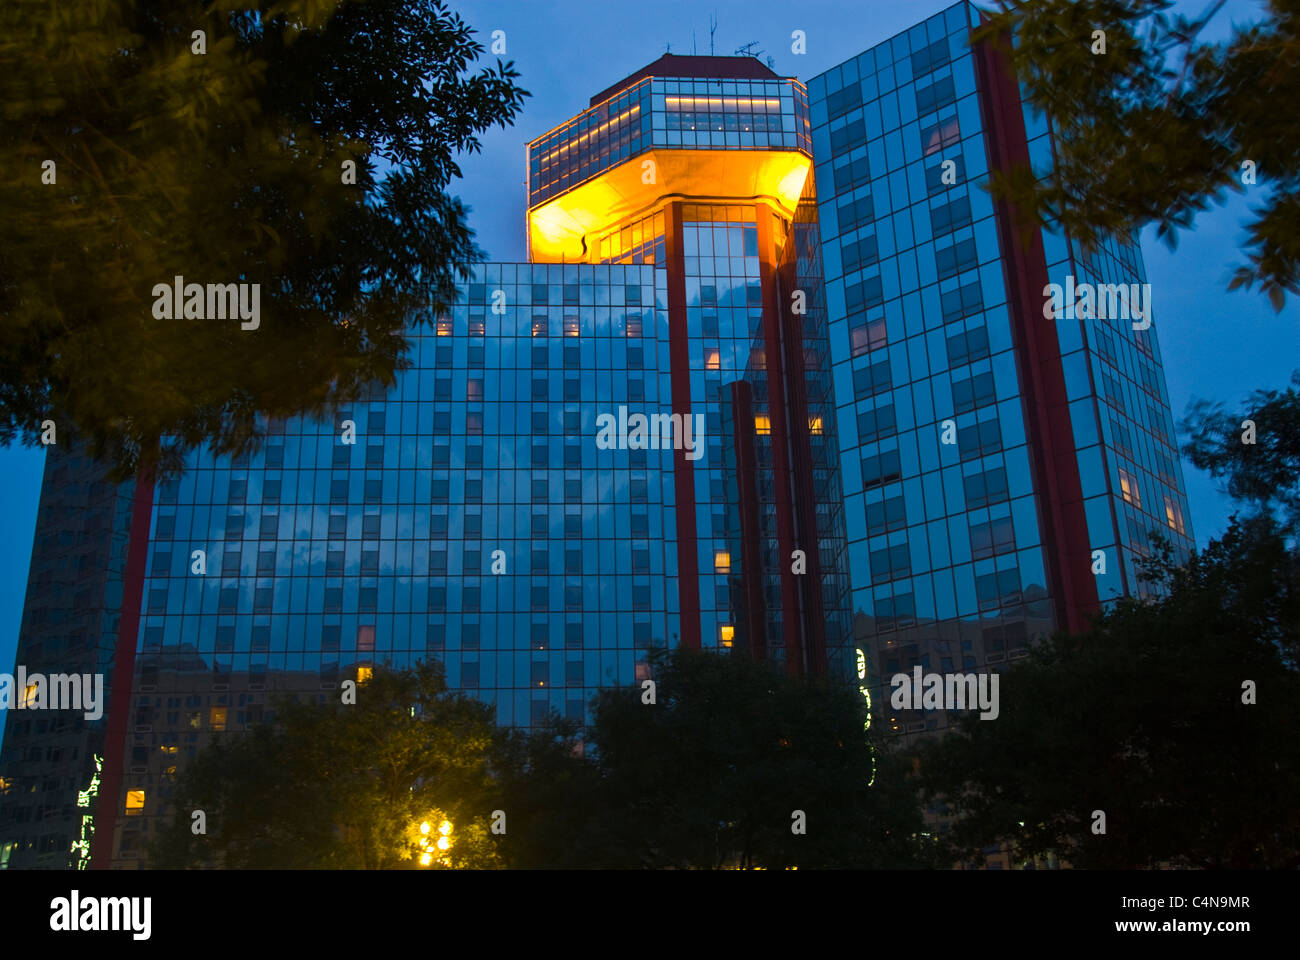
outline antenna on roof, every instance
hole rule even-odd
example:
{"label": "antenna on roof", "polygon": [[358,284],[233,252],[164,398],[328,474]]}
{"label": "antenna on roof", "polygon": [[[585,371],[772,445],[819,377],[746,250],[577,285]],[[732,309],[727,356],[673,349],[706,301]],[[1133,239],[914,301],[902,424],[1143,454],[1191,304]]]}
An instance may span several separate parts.
{"label": "antenna on roof", "polygon": [[752,41],[739,47],[734,51],[734,55],[739,56],[748,56],[757,58],[764,51],[757,49],[759,41]]}
{"label": "antenna on roof", "polygon": [[714,45],[714,36],[718,24],[715,12],[710,14],[710,56],[713,56],[715,52]]}

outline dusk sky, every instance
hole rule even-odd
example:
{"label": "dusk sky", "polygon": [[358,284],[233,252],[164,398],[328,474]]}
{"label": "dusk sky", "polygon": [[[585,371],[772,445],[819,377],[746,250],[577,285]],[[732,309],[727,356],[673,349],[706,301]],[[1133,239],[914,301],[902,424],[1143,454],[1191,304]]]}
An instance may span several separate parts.
{"label": "dusk sky", "polygon": [[[494,30],[505,30],[508,54],[522,74],[521,85],[532,93],[514,127],[484,135],[482,153],[462,159],[463,179],[451,187],[473,209],[470,220],[488,260],[525,261],[525,143],[587,107],[589,97],[666,52],[710,54],[710,13],[717,21],[712,52],[726,56],[752,41],[780,74],[806,80],[949,6],[951,0],[899,0],[860,2],[806,0],[798,4],[760,0],[704,4],[690,0],[659,0],[655,3],[455,2],[450,3],[477,31],[486,47]],[[1285,388],[1293,369],[1300,367],[1300,302],[1293,297],[1278,315],[1258,292],[1225,292],[1230,270],[1242,260],[1237,250],[1252,201],[1248,194],[1202,215],[1174,252],[1154,239],[1154,230],[1144,233],[1142,247],[1154,301],[1154,328],[1160,343],[1173,414],[1179,419],[1194,396],[1237,403],[1257,388]],[[14,661],[44,461],[41,449],[0,448],[0,501],[6,505],[0,527],[0,672],[9,671]],[[1231,506],[1208,477],[1184,464],[1195,538],[1201,545],[1224,529]],[[1201,36],[1214,41],[1228,34],[1231,23],[1259,18],[1262,4],[1231,0]],[[791,54],[791,32],[806,32],[807,54]],[[1197,15],[1207,3],[1176,3],[1175,11]]]}

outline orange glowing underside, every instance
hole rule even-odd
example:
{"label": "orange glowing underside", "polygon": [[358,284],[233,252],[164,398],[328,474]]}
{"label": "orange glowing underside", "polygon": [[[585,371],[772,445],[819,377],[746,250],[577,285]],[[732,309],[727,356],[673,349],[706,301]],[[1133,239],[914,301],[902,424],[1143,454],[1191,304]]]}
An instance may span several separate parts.
{"label": "orange glowing underside", "polygon": [[[529,212],[530,259],[534,262],[587,261],[593,258],[597,237],[614,226],[643,216],[668,197],[715,199],[725,203],[763,199],[777,205],[788,218],[792,218],[812,163],[806,155],[793,151],[718,151],[656,149],[639,155]],[[587,253],[583,253],[582,238],[587,237]]]}

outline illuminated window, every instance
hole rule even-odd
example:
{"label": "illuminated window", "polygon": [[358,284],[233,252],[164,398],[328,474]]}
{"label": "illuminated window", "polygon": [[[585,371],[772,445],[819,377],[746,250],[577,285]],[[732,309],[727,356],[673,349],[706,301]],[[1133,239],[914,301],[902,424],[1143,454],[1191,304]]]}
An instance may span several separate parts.
{"label": "illuminated window", "polygon": [[771,431],[771,424],[770,417],[766,415],[755,415],[755,432],[759,435],[770,435]]}
{"label": "illuminated window", "polygon": [[1135,477],[1124,470],[1120,468],[1119,473],[1122,497],[1125,501],[1130,503],[1137,507],[1141,508],[1141,500],[1137,482]]}
{"label": "illuminated window", "polygon": [[728,624],[724,624],[720,626],[720,640],[722,646],[728,648],[732,647],[734,639],[734,625]]}
{"label": "illuminated window", "polygon": [[823,421],[821,417],[818,416],[809,418],[809,430],[812,435],[823,435]]}
{"label": "illuminated window", "polygon": [[728,551],[720,550],[715,552],[715,570],[719,573],[726,573],[730,571],[730,556]]}
{"label": "illuminated window", "polygon": [[142,813],[145,803],[145,790],[141,789],[128,790],[126,794],[125,813],[128,816],[137,816]]}
{"label": "illuminated window", "polygon": [[373,651],[375,648],[375,625],[359,625],[357,629],[356,642],[358,651]]}
{"label": "illuminated window", "polygon": [[373,667],[364,665],[357,668],[357,681],[359,684],[367,681],[371,679],[373,675]]}
{"label": "illuminated window", "polygon": [[578,337],[580,334],[580,327],[579,318],[574,316],[566,316],[564,319],[564,336],[569,337]]}
{"label": "illuminated window", "polygon": [[223,707],[213,707],[210,711],[210,724],[213,730],[218,731],[223,731],[226,729],[227,715],[227,708]]}
{"label": "illuminated window", "polygon": [[532,323],[532,337],[547,337],[547,321],[545,316],[541,317],[534,317]]}
{"label": "illuminated window", "polygon": [[36,702],[38,687],[36,684],[30,684],[25,687],[22,700],[22,707],[26,709],[33,708]]}
{"label": "illuminated window", "polygon": [[178,751],[177,745],[164,744],[159,747],[162,753],[169,755],[175,755]]}
{"label": "illuminated window", "polygon": [[437,336],[452,336],[452,320],[449,318],[442,318],[437,320],[436,329]]}
{"label": "illuminated window", "polygon": [[709,350],[706,354],[706,369],[711,370],[716,370],[720,369],[720,355],[718,350]]}
{"label": "illuminated window", "polygon": [[1167,521],[1169,526],[1180,534],[1186,535],[1185,525],[1179,504],[1169,495],[1164,495],[1164,501]]}

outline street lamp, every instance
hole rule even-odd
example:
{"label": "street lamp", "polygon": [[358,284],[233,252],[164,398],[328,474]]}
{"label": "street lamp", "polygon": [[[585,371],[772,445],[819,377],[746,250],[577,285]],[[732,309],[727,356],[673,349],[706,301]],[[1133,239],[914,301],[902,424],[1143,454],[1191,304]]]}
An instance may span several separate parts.
{"label": "street lamp", "polygon": [[[450,849],[453,824],[448,819],[442,819],[439,823],[434,837],[435,832],[431,821],[420,822],[419,829],[421,836],[419,843],[421,850],[419,861],[420,866],[427,867],[432,865],[436,855],[440,853],[444,854]],[[438,862],[446,865],[448,859],[444,856],[438,856]]]}

